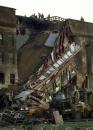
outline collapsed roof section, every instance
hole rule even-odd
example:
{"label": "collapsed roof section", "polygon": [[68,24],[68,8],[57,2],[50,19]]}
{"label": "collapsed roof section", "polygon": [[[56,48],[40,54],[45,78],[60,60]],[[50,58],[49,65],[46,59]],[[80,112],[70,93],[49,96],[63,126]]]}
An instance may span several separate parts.
{"label": "collapsed roof section", "polygon": [[46,40],[49,35],[49,32],[44,31],[44,32],[37,33],[34,37],[34,39],[31,35],[29,38],[27,43],[22,46],[19,50],[18,55],[18,66],[19,74],[19,78],[24,81],[24,80],[28,79],[29,76],[36,72],[36,71],[42,64],[42,62],[44,62],[46,57],[48,56],[51,51],[51,48],[48,48],[44,46],[44,44]]}

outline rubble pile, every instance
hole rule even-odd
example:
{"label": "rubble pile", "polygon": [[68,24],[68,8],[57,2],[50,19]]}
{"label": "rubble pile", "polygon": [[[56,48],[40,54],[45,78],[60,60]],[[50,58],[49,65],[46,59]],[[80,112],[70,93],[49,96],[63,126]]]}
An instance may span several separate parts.
{"label": "rubble pile", "polygon": [[[34,123],[32,124],[39,123],[44,123],[63,122],[62,115],[64,118],[69,116],[72,112],[71,102],[70,97],[72,100],[73,95],[71,94],[76,88],[77,74],[75,71],[68,68],[64,67],[64,69],[60,69],[64,64],[68,63],[71,58],[76,54],[77,54],[80,49],[81,48],[75,49],[70,48],[73,49],[68,51],[62,56],[64,57],[60,58],[59,59],[59,60],[50,67],[49,70],[39,77],[40,82],[34,86],[32,86],[30,81],[29,81],[25,84],[16,88],[19,88],[16,91],[12,89],[11,92],[9,89],[6,94],[5,92],[5,97],[7,97],[8,98],[4,98],[5,105],[2,109],[1,107],[1,115],[0,122],[4,122],[6,125],[13,124],[25,124]],[[56,113],[58,119],[55,118],[56,116],[55,117]],[[47,73],[48,71],[51,73]],[[47,76],[46,73],[48,74]],[[68,99],[69,97],[69,101]],[[58,113],[59,111],[59,115]]]}
{"label": "rubble pile", "polygon": [[[69,62],[73,56],[75,56],[80,50],[81,49],[79,45],[74,46],[74,43],[72,47],[72,44],[67,51],[54,63],[42,74],[41,72],[41,74],[36,81],[35,85],[32,85],[31,80],[28,80],[27,83],[26,83],[21,86],[16,86],[17,90],[8,88],[8,90],[5,94],[5,96],[3,100],[4,101],[4,105],[1,109],[1,115],[2,115],[0,119],[1,123],[2,121],[6,124],[18,124],[23,123],[21,124],[30,123],[48,123],[59,122],[63,122],[62,115],[64,119],[66,117],[67,117],[72,114],[72,106],[71,108],[72,97],[75,95],[71,93],[75,91],[76,91],[77,76],[77,72],[74,69],[73,65],[71,64],[70,63],[68,68],[68,62]],[[55,119],[56,115],[55,117],[56,113],[58,119]],[[63,70],[62,68],[63,65]],[[58,113],[59,111],[59,115]]]}

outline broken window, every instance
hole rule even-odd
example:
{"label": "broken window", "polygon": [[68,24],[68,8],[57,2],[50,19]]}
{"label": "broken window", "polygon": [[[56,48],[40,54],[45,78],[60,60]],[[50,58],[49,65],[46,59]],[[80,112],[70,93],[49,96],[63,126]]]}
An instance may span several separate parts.
{"label": "broken window", "polygon": [[0,83],[3,84],[5,83],[5,77],[4,73],[0,73]]}
{"label": "broken window", "polygon": [[10,74],[10,82],[11,84],[15,84],[15,74]]}

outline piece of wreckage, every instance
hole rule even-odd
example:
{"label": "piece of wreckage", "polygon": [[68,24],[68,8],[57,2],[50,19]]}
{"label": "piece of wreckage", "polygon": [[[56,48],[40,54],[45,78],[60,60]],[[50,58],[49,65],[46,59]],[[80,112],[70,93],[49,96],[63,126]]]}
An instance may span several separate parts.
{"label": "piece of wreckage", "polygon": [[[46,103],[44,103],[40,98],[41,98],[40,95],[38,99],[37,96],[36,98],[33,94],[32,95],[30,90],[25,90],[27,91],[24,91],[19,94],[15,97],[16,98],[11,101],[13,102],[5,107],[2,112],[1,110],[0,117],[0,125],[4,126],[7,125],[23,124],[27,124],[32,123],[32,124],[39,123],[49,122],[50,118],[49,120],[49,114],[47,110],[49,109],[49,105]],[[9,102],[8,100],[7,102]]]}

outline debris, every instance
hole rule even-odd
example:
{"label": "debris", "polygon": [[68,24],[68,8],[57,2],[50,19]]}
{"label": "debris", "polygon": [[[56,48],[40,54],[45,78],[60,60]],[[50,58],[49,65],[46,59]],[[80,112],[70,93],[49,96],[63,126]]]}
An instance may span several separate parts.
{"label": "debris", "polygon": [[55,121],[56,124],[63,124],[63,119],[62,115],[60,115],[59,111],[53,111],[53,114]]}

